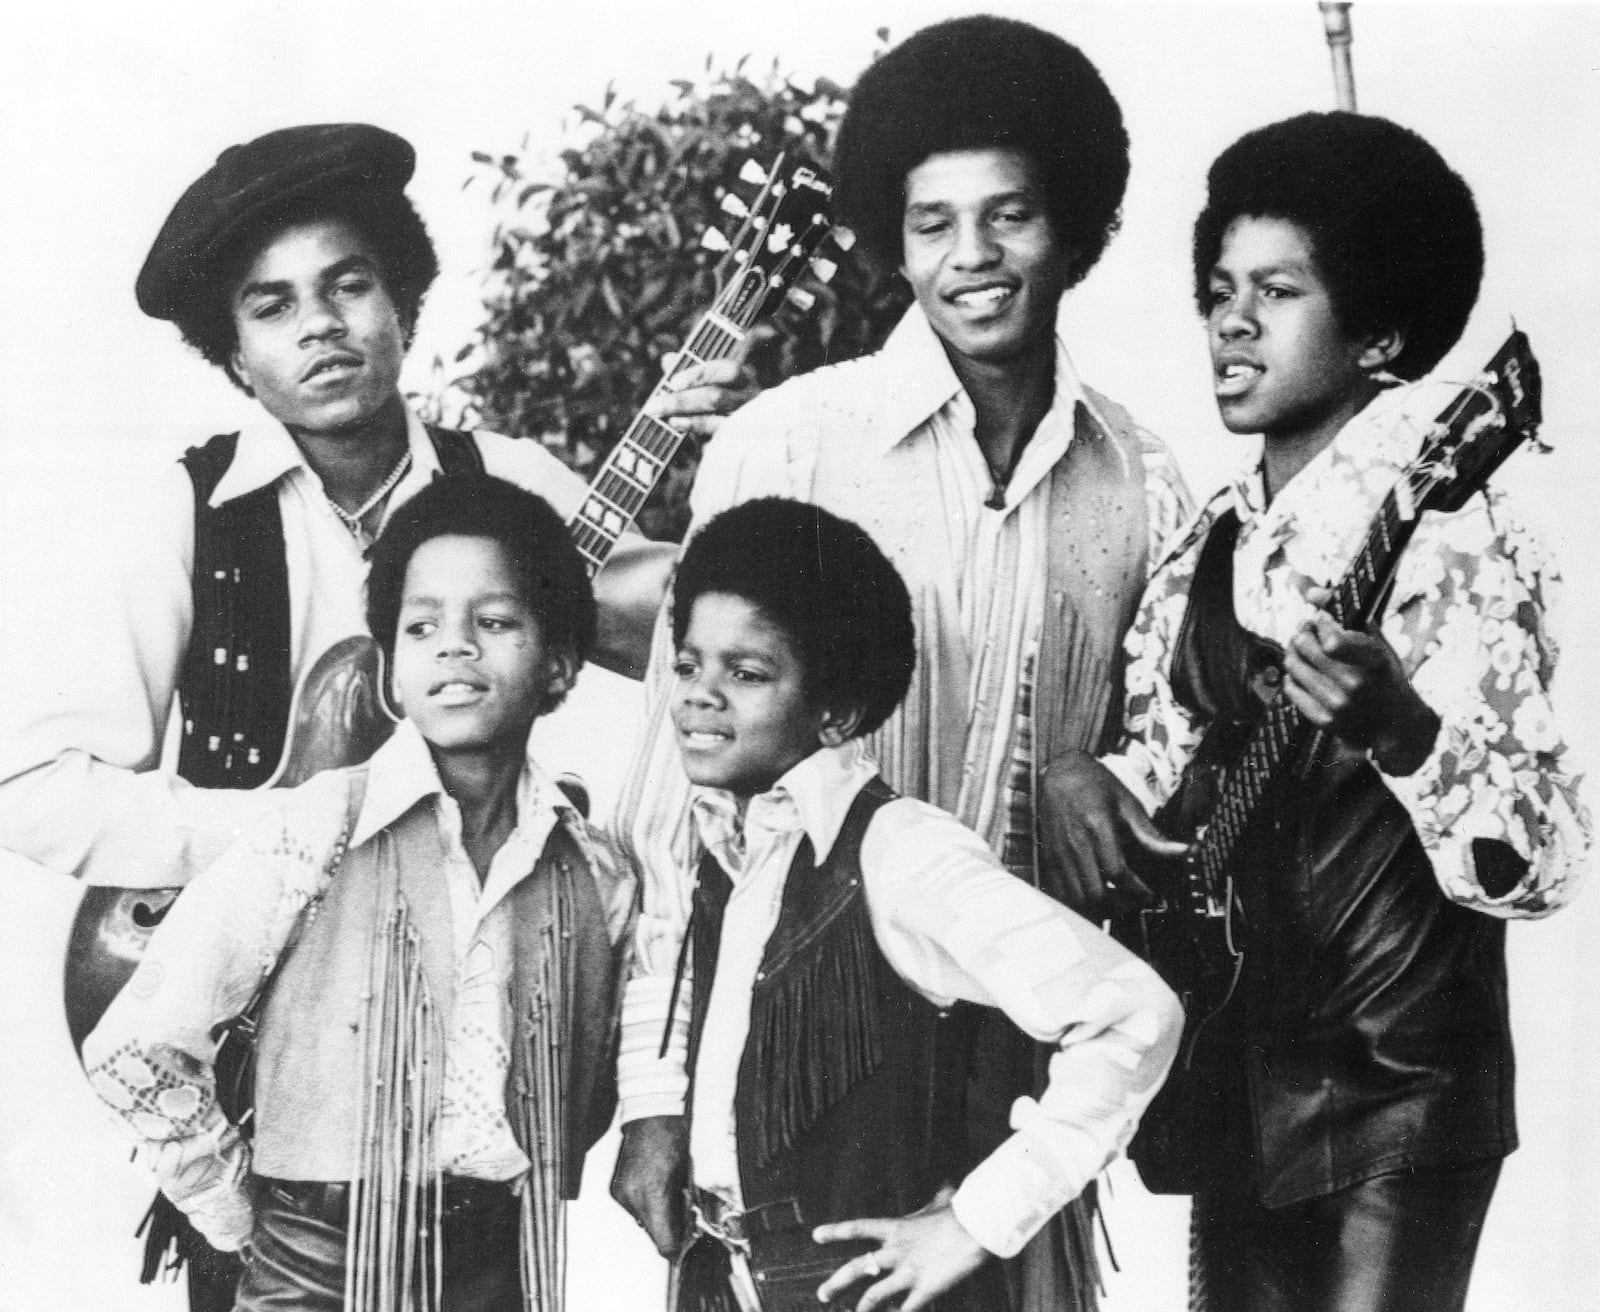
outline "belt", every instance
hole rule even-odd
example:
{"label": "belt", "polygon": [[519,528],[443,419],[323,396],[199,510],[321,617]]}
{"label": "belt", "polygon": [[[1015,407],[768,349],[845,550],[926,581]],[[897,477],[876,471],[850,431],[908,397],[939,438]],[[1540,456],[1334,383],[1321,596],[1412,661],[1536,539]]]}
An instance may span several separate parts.
{"label": "belt", "polygon": [[752,1268],[750,1259],[752,1239],[805,1225],[798,1199],[789,1198],[743,1210],[735,1209],[719,1195],[694,1186],[688,1192],[691,1217],[696,1233],[719,1244],[726,1253],[728,1264],[728,1286],[739,1312],[764,1312],[760,1284],[765,1277]]}
{"label": "belt", "polygon": [[[348,1225],[351,1184],[344,1181],[310,1181],[257,1177],[258,1186],[285,1206],[330,1226],[342,1228]],[[517,1196],[511,1183],[446,1175],[443,1179],[440,1213],[444,1220],[486,1214],[516,1204]],[[432,1209],[431,1188],[424,1211]]]}
{"label": "belt", "polygon": [[742,1244],[753,1238],[806,1225],[798,1199],[788,1198],[744,1210],[735,1209],[719,1195],[698,1187],[690,1189],[690,1207],[699,1228],[728,1245]]}

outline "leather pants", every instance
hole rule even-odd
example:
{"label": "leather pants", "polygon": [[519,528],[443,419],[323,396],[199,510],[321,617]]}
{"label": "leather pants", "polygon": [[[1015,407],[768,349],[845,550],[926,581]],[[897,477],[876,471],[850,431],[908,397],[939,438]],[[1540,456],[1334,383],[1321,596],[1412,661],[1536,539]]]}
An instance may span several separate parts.
{"label": "leather pants", "polygon": [[1246,1187],[1204,1190],[1193,1199],[1190,1307],[1198,1312],[1461,1312],[1479,1239],[1502,1163],[1495,1161],[1383,1174],[1321,1197],[1271,1210],[1260,1205]]}
{"label": "leather pants", "polygon": [[[250,1253],[233,1312],[343,1312],[346,1267],[346,1226],[343,1211],[343,1187],[259,1180]],[[519,1259],[520,1204],[508,1188],[488,1205],[452,1211],[448,1183],[442,1229],[442,1312],[523,1312]]]}

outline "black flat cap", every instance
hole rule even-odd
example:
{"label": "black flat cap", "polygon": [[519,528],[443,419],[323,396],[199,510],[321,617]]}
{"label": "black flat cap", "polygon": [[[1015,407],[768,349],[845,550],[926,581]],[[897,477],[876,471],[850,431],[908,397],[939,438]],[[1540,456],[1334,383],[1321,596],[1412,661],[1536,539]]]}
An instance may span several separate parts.
{"label": "black flat cap", "polygon": [[367,124],[325,124],[281,129],[224,150],[214,165],[184,192],[161,228],[137,278],[134,291],[141,310],[154,318],[171,319],[178,315],[213,274],[215,260],[241,232],[289,203],[325,190],[354,187],[401,192],[413,173],[416,155],[410,144],[396,134]]}

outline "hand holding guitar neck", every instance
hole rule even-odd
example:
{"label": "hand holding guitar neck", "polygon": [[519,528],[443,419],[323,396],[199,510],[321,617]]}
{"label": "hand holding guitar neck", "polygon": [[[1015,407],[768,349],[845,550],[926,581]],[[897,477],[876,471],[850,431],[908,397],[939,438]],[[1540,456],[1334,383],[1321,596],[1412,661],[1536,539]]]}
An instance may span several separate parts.
{"label": "hand holding guitar neck", "polygon": [[[1431,753],[1441,725],[1440,717],[1422,700],[1409,681],[1399,659],[1381,635],[1342,628],[1327,613],[1319,613],[1297,633],[1286,648],[1284,692],[1309,723],[1326,730],[1353,749],[1367,752],[1382,771],[1393,776],[1408,776],[1421,767]],[[1312,597],[1313,604],[1323,604],[1328,596]]]}

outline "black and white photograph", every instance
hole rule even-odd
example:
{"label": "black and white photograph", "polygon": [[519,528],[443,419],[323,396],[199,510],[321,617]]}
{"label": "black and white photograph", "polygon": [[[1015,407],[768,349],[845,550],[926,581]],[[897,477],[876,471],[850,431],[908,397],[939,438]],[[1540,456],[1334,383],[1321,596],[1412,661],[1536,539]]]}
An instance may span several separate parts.
{"label": "black and white photograph", "polygon": [[156,0],[12,12],[0,52],[0,889],[0,1312],[1586,1312],[1600,1306],[1600,993],[1592,984],[1595,771],[1600,760],[1600,4],[1453,0],[683,0],[383,0]]}

